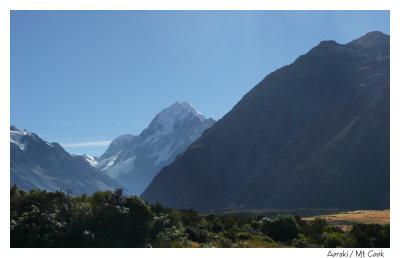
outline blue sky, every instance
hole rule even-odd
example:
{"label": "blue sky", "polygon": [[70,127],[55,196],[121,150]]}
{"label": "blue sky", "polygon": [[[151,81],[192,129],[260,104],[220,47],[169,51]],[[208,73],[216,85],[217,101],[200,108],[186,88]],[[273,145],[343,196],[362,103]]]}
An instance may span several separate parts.
{"label": "blue sky", "polygon": [[11,69],[10,108],[11,124],[35,133],[45,140],[62,144],[70,153],[100,155],[106,150],[109,141],[122,134],[139,134],[159,111],[177,101],[188,101],[206,116],[218,120],[226,113],[252,88],[269,73],[285,65],[289,64],[323,40],[334,40],[340,43],[346,43],[361,36],[370,31],[378,30],[389,35],[389,11],[11,11]]}

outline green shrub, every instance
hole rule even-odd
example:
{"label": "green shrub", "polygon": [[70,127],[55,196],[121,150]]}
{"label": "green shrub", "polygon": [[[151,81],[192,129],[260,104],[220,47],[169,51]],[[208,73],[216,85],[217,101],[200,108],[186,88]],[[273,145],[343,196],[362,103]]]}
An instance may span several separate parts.
{"label": "green shrub", "polygon": [[209,214],[204,218],[209,222],[211,222],[215,220],[216,216],[215,214]]}
{"label": "green shrub", "polygon": [[271,237],[267,236],[263,236],[262,239],[262,241],[270,243],[273,243],[274,241]]}
{"label": "green shrub", "polygon": [[242,232],[246,232],[251,234],[255,234],[256,229],[255,231],[249,224],[244,224],[241,229]]}
{"label": "green shrub", "polygon": [[209,238],[209,234],[207,230],[205,229],[201,229],[199,232],[199,240],[201,243],[205,243],[208,242]]}
{"label": "green shrub", "polygon": [[291,246],[298,248],[307,248],[311,247],[309,241],[305,240],[307,239],[301,238],[296,238],[292,240]]}
{"label": "green shrub", "polygon": [[355,247],[374,248],[390,248],[390,230],[389,225],[383,226],[376,224],[367,224],[355,223],[352,228],[350,232],[351,236],[354,237],[355,242],[354,243]]}
{"label": "green shrub", "polygon": [[253,220],[250,224],[251,227],[255,230],[259,229],[260,227],[260,223],[256,221]]}
{"label": "green shrub", "polygon": [[252,238],[252,235],[250,233],[246,232],[243,232],[238,234],[238,238],[242,240],[247,240]]}
{"label": "green shrub", "polygon": [[218,232],[216,233],[223,231],[224,228],[223,227],[221,223],[219,218],[217,216],[212,223],[212,225],[211,230],[214,232]]}
{"label": "green shrub", "polygon": [[185,232],[188,236],[188,239],[194,241],[199,242],[200,240],[200,233],[198,229],[190,226],[188,226],[185,228]]}
{"label": "green shrub", "polygon": [[285,242],[290,241],[298,235],[298,227],[296,222],[292,216],[288,215],[280,215],[274,219],[270,219],[264,218],[261,222],[261,231],[265,234],[272,237],[275,241]]}
{"label": "green shrub", "polygon": [[325,240],[325,247],[331,248],[342,247],[344,246],[344,242],[343,238],[341,234],[337,232],[333,232],[328,235]]}
{"label": "green shrub", "polygon": [[151,239],[154,242],[158,234],[164,231],[166,228],[171,227],[170,222],[168,215],[160,212],[158,216],[154,216],[153,223],[150,233]]}
{"label": "green shrub", "polygon": [[232,241],[229,239],[224,237],[220,237],[218,240],[218,246],[222,248],[228,248],[232,247]]}
{"label": "green shrub", "polygon": [[316,218],[310,223],[312,234],[322,234],[324,232],[324,228],[328,225],[326,220],[321,218]]}
{"label": "green shrub", "polygon": [[229,239],[233,242],[236,242],[238,238],[238,235],[239,229],[235,224],[234,226],[224,232],[223,236]]}
{"label": "green shrub", "polygon": [[180,211],[180,215],[182,222],[184,226],[189,226],[196,227],[199,223],[201,218],[198,214],[198,212],[192,209],[188,209],[190,210],[184,210]]}
{"label": "green shrub", "polygon": [[154,245],[155,247],[168,248],[187,247],[188,245],[188,236],[186,233],[182,232],[179,230],[174,226],[173,227],[165,229],[166,230],[162,232],[157,235]]}

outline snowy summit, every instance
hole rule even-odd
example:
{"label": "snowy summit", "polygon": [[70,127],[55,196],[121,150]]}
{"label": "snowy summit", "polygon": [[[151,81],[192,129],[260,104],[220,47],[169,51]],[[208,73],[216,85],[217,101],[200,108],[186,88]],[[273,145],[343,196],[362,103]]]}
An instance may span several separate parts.
{"label": "snowy summit", "polygon": [[144,190],[161,168],[169,164],[192,143],[201,136],[204,131],[216,122],[213,119],[204,117],[201,113],[188,102],[176,102],[156,115],[147,128],[143,130],[139,136],[127,135],[120,136],[113,140],[106,152],[99,158],[84,157],[90,164],[106,174],[120,182],[129,188],[132,193],[139,194]]}

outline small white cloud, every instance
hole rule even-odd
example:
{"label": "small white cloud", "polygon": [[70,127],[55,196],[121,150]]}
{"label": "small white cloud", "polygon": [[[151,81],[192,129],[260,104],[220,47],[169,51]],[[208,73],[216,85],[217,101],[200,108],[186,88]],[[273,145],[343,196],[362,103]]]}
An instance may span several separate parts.
{"label": "small white cloud", "polygon": [[93,142],[88,142],[76,143],[62,144],[63,147],[79,147],[96,146],[107,146],[112,142],[110,141],[97,141]]}

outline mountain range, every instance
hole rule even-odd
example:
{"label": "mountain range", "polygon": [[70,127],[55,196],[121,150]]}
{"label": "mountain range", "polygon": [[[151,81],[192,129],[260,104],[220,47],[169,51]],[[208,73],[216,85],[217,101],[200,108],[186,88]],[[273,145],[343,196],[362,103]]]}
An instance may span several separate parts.
{"label": "mountain range", "polygon": [[37,134],[23,130],[19,130],[14,126],[10,126],[10,167],[11,185],[17,184],[21,188],[28,191],[32,189],[39,189],[51,191],[61,190],[66,191],[71,191],[72,194],[77,195],[83,193],[91,194],[96,191],[122,188],[128,193],[127,189],[108,176],[101,173],[96,169],[89,165],[85,159],[80,156],[72,155],[65,151],[62,146],[57,143],[50,143],[41,139]]}
{"label": "mountain range", "polygon": [[57,143],[49,143],[33,133],[10,126],[10,158],[11,184],[17,184],[23,189],[70,190],[72,194],[91,193],[100,190],[123,188],[125,192],[139,195],[149,203],[160,203],[168,207],[182,209],[192,208],[205,211],[226,209],[311,208],[382,209],[390,207],[390,37],[380,32],[371,32],[344,45],[333,41],[323,41],[290,64],[271,73],[246,94],[233,108],[218,121],[205,117],[188,102],[177,102],[161,111],[139,135],[122,135],[113,140],[104,154],[98,158],[87,155],[71,155]]}
{"label": "mountain range", "polygon": [[205,118],[200,112],[187,102],[177,102],[172,105],[164,109],[156,115],[147,128],[142,131],[138,136],[128,134],[120,136],[113,140],[104,154],[98,158],[85,155],[84,157],[92,166],[97,168],[102,172],[113,178],[118,182],[125,185],[131,193],[138,195],[142,193],[156,175],[164,166],[168,165],[192,143],[201,136],[203,132],[216,122],[211,118]]}
{"label": "mountain range", "polygon": [[380,32],[372,32],[347,44],[340,44],[334,41],[323,41],[290,64],[271,73],[246,94],[226,115],[207,130],[167,167],[163,167],[140,197],[151,203],[159,202],[166,206],[174,208],[191,208],[199,210],[208,210],[238,208],[297,208],[332,207],[356,209],[372,209],[389,208],[390,163],[389,156],[390,136],[389,109],[390,77],[390,37]]}

